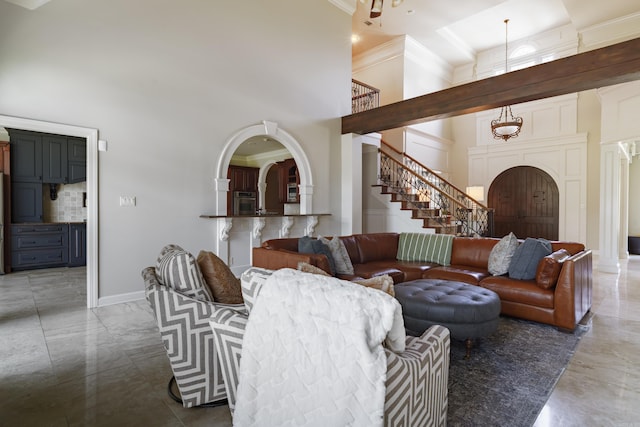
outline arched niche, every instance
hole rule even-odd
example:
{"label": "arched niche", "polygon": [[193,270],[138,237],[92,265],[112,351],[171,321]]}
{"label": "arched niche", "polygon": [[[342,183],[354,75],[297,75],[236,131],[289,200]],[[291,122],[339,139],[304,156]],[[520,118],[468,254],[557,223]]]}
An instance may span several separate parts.
{"label": "arched niche", "polygon": [[[216,186],[216,215],[224,216],[227,212],[227,193],[229,189],[229,180],[227,176],[229,166],[234,153],[241,144],[252,137],[269,137],[282,144],[291,154],[297,165],[300,178],[299,192],[300,198],[300,214],[312,214],[313,180],[309,161],[299,142],[287,132],[280,128],[276,122],[263,121],[262,123],[249,126],[239,130],[227,140],[217,164],[215,180]],[[259,182],[263,182],[263,171],[261,170]]]}

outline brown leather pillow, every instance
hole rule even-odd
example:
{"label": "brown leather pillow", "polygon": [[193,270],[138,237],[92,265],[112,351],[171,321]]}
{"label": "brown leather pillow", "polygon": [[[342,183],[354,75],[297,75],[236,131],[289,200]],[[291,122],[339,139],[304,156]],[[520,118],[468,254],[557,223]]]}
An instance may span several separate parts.
{"label": "brown leather pillow", "polygon": [[550,289],[554,287],[557,281],[564,261],[570,257],[569,251],[561,249],[556,251],[545,257],[539,262],[536,273],[536,284],[543,289]]}
{"label": "brown leather pillow", "polygon": [[210,290],[215,302],[227,304],[241,304],[243,301],[240,280],[236,278],[227,265],[218,257],[214,253],[207,251],[200,251],[197,261],[206,283]]}

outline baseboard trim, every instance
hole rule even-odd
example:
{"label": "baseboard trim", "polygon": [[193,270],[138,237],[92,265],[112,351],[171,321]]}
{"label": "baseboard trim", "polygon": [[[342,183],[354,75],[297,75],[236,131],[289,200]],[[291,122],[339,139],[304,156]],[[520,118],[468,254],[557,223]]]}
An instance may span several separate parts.
{"label": "baseboard trim", "polygon": [[104,297],[98,298],[98,306],[100,307],[122,303],[136,301],[141,300],[145,298],[145,291],[137,291],[133,292]]}

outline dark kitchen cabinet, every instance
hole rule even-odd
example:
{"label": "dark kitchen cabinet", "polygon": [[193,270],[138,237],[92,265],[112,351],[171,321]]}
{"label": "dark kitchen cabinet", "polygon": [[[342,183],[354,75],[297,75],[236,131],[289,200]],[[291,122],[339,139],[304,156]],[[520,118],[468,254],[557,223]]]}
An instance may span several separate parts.
{"label": "dark kitchen cabinet", "polygon": [[86,140],[82,138],[47,134],[9,129],[12,154],[11,160],[12,176],[12,181],[18,182],[67,183],[74,183],[86,181]]}
{"label": "dark kitchen cabinet", "polygon": [[238,166],[231,166],[229,167],[230,191],[257,192],[257,184],[259,172],[258,168]]}
{"label": "dark kitchen cabinet", "polygon": [[13,182],[11,189],[11,218],[13,223],[32,222],[43,222],[43,188],[42,183],[34,182]]}
{"label": "dark kitchen cabinet", "polygon": [[76,183],[86,181],[86,140],[83,138],[67,137],[68,161],[68,183]]}
{"label": "dark kitchen cabinet", "polygon": [[23,270],[61,266],[67,266],[69,259],[69,225],[65,223],[59,224],[14,224],[11,228],[12,250],[12,261],[11,265],[13,270]]}
{"label": "dark kitchen cabinet", "polygon": [[59,184],[68,182],[67,140],[67,136],[48,135],[42,136],[42,183],[55,183]]}
{"label": "dark kitchen cabinet", "polygon": [[9,130],[12,156],[11,157],[11,180],[17,182],[37,182],[42,183],[42,138],[40,134],[32,132]]}
{"label": "dark kitchen cabinet", "polygon": [[[10,141],[12,154],[11,159],[11,211],[13,223],[28,222],[43,222],[42,198],[43,193],[42,184],[64,184],[81,182],[86,180],[86,140],[81,138],[9,129]],[[52,186],[55,192],[56,186]]]}
{"label": "dark kitchen cabinet", "polygon": [[296,163],[294,159],[287,159],[278,163],[279,171],[279,179],[280,183],[279,190],[279,199],[281,203],[295,203],[299,202],[299,195],[298,188],[300,181]]}
{"label": "dark kitchen cabinet", "polygon": [[69,256],[68,265],[71,267],[86,265],[86,223],[69,223]]}

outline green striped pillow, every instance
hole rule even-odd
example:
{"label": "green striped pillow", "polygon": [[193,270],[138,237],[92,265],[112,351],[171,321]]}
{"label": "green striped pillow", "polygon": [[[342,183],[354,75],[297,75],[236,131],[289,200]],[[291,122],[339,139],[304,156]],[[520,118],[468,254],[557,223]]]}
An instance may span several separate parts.
{"label": "green striped pillow", "polygon": [[400,233],[397,255],[397,260],[408,261],[415,261],[434,262],[446,266],[450,265],[453,239],[453,235],[430,234],[424,233]]}

